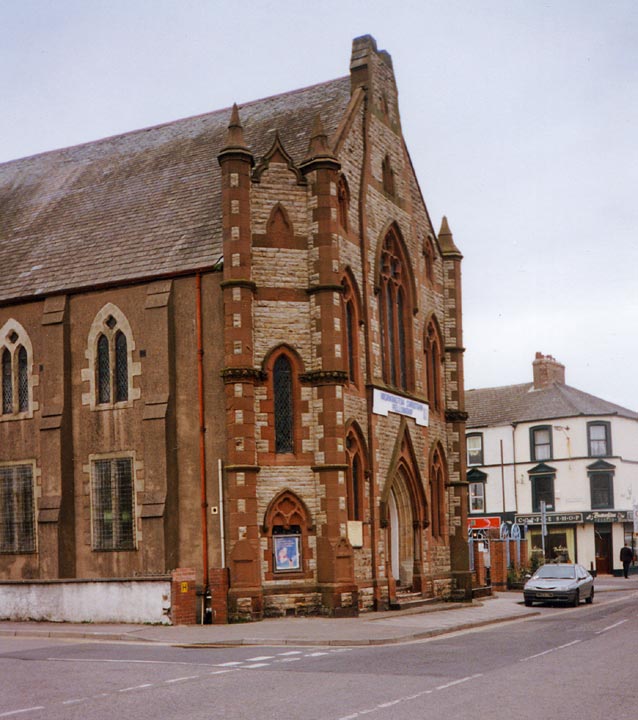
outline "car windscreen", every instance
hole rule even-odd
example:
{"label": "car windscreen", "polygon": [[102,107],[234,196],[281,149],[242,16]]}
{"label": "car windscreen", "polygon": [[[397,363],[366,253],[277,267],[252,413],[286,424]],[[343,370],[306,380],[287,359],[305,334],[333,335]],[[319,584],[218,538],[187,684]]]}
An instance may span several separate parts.
{"label": "car windscreen", "polygon": [[571,579],[575,577],[575,568],[572,566],[548,565],[544,565],[538,569],[534,576],[536,578],[568,579]]}

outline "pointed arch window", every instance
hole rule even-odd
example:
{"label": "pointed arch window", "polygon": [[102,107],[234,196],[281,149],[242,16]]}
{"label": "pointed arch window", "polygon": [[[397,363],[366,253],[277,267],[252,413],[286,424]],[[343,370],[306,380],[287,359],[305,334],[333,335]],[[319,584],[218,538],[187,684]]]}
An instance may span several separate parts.
{"label": "pointed arch window", "polygon": [[128,400],[128,349],[126,336],[123,332],[118,331],[115,336],[115,399],[117,403]]}
{"label": "pointed arch window", "polygon": [[129,397],[129,365],[128,356],[129,350],[127,337],[123,331],[119,328],[117,319],[113,315],[109,315],[103,324],[102,329],[97,338],[96,353],[96,383],[98,404],[105,405],[127,401]]}
{"label": "pointed arch window", "polygon": [[348,377],[349,381],[356,384],[359,379],[359,323],[358,298],[351,278],[347,274],[342,281],[343,295],[343,322],[344,336]]}
{"label": "pointed arch window", "polygon": [[442,537],[445,529],[445,515],[446,511],[445,492],[445,465],[440,449],[437,448],[433,456],[430,471],[430,480],[431,518],[431,528],[433,537]]}
{"label": "pointed arch window", "polygon": [[430,320],[427,325],[424,344],[426,360],[427,387],[429,404],[431,410],[440,413],[443,408],[442,375],[442,361],[441,340],[437,325],[434,320]]}
{"label": "pointed arch window", "polygon": [[365,493],[365,463],[363,450],[361,441],[355,432],[350,431],[346,439],[346,450],[348,461],[347,488],[347,502],[348,520],[355,521],[364,521]]}
{"label": "pointed arch window", "polygon": [[275,453],[294,453],[294,412],[293,379],[292,367],[289,359],[283,353],[275,361],[273,368],[274,416],[275,432]]}
{"label": "pointed arch window", "polygon": [[18,412],[26,412],[29,407],[29,389],[28,366],[28,357],[27,352],[24,346],[19,346],[17,355],[18,387]]}
{"label": "pointed arch window", "polygon": [[2,355],[2,408],[3,414],[9,414],[13,412],[13,384],[12,361],[11,354],[8,349],[4,348]]}
{"label": "pointed arch window", "polygon": [[19,326],[18,329],[13,328],[3,337],[4,345],[0,344],[0,360],[1,408],[3,416],[23,416],[30,412],[31,408],[30,377],[30,343],[23,330]]}
{"label": "pointed arch window", "polygon": [[390,231],[384,240],[381,256],[380,285],[380,313],[383,378],[386,383],[408,390],[412,384],[411,375],[412,369],[409,355],[410,337],[410,323],[408,311],[408,264],[395,231]]}
{"label": "pointed arch window", "polygon": [[344,177],[340,176],[337,188],[337,205],[338,221],[341,228],[347,233],[349,228],[348,217],[350,198],[349,188]]}

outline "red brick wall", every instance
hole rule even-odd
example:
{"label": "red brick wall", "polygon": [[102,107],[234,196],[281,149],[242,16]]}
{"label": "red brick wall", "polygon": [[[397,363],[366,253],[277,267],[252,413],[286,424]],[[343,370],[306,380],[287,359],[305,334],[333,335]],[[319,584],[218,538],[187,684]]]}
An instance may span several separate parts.
{"label": "red brick wall", "polygon": [[181,625],[196,624],[197,595],[196,594],[196,573],[194,569],[190,568],[179,568],[173,571],[171,578],[171,611],[170,616],[173,625]]}
{"label": "red brick wall", "polygon": [[228,600],[229,578],[229,572],[227,568],[211,568],[209,571],[209,581],[211,594],[212,624],[226,624],[228,621]]}

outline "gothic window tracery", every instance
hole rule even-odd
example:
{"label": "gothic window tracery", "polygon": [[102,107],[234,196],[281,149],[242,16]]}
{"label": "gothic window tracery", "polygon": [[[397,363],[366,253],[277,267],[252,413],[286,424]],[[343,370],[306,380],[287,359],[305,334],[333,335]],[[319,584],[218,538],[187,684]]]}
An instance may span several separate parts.
{"label": "gothic window tracery", "polygon": [[30,389],[30,343],[26,334],[20,326],[12,327],[8,332],[0,334],[0,372],[2,415],[12,417],[20,417],[30,412],[31,408]]}
{"label": "gothic window tracery", "polygon": [[410,321],[408,309],[409,270],[407,261],[395,230],[391,230],[386,236],[382,248],[379,286],[382,366],[384,382],[405,390],[410,389],[412,384],[412,364],[409,356],[410,340]]}

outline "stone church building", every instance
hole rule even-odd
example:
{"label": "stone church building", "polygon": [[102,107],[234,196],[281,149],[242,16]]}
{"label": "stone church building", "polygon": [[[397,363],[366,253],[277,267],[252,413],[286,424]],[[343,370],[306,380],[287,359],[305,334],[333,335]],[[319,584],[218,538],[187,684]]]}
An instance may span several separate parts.
{"label": "stone church building", "polygon": [[192,567],[199,588],[226,602],[229,619],[308,613],[341,615],[388,607],[406,589],[424,597],[471,594],[466,535],[467,501],[461,300],[461,258],[444,217],[438,235],[429,216],[403,139],[391,57],[367,35],[353,41],[349,76],[247,104],[0,165],[0,582],[94,579],[142,579]]}

